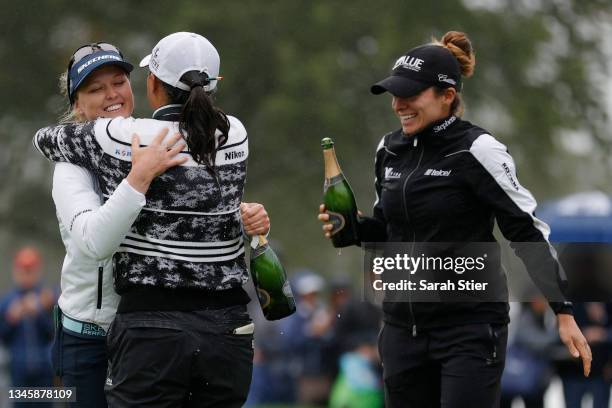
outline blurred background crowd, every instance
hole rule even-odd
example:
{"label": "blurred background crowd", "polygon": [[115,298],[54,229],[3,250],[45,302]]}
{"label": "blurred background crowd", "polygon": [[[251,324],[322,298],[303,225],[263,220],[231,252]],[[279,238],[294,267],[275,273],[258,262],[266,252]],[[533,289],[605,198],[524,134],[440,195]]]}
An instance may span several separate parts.
{"label": "blurred background crowd", "polygon": [[[4,273],[0,275],[0,389],[24,382],[42,384],[51,381],[45,353],[53,335],[50,309],[57,297],[63,251],[51,196],[51,166],[31,148],[31,138],[38,127],[54,123],[67,106],[57,89],[57,79],[74,49],[85,43],[104,40],[119,45],[127,59],[136,64],[162,36],[175,31],[195,31],[208,37],[220,51],[222,83],[217,98],[218,106],[242,119],[250,135],[249,172],[245,200],[264,203],[271,217],[272,233],[299,300],[298,314],[279,322],[266,322],[254,303],[252,313],[256,321],[256,358],[249,405],[372,407],[381,406],[382,388],[376,344],[380,316],[377,306],[362,301],[362,255],[358,248],[335,250],[323,238],[315,215],[322,195],[323,167],[319,143],[322,137],[334,137],[340,163],[355,192],[359,206],[367,214],[374,197],[372,166],[375,148],[382,134],[399,127],[389,108],[390,100],[369,96],[369,85],[387,74],[398,55],[451,29],[468,32],[477,52],[477,74],[465,83],[466,119],[484,126],[509,148],[521,171],[520,178],[540,202],[578,192],[599,190],[604,197],[612,191],[612,137],[609,113],[612,109],[612,4],[607,0],[454,0],[435,3],[411,0],[331,2],[323,0],[208,2],[193,0],[159,1],[46,0],[37,2],[0,2],[0,84],[4,97],[0,101],[0,264]],[[593,302],[578,306],[576,315],[596,353],[593,376],[585,382],[561,351],[541,298],[513,306],[513,319],[504,388],[505,401],[540,407],[543,394],[548,407],[563,407],[563,401],[587,393],[585,403],[609,394],[610,306]],[[150,116],[144,97],[145,70],[135,70],[131,78],[136,99],[136,116]],[[612,230],[612,225],[596,220],[602,231]],[[611,242],[612,236],[603,234],[596,241]]]}

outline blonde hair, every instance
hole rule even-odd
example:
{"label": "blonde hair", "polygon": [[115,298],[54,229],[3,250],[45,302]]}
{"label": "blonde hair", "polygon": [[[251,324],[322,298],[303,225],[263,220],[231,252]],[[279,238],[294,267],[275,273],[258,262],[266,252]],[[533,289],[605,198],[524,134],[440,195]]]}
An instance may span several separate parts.
{"label": "blonde hair", "polygon": [[[462,76],[468,78],[472,76],[474,72],[476,62],[474,50],[470,41],[465,33],[457,31],[449,31],[439,40],[435,38],[432,39],[432,44],[447,48],[457,60],[459,64]],[[457,116],[461,116],[464,111],[464,105],[460,94],[457,94],[451,106],[451,112]]]}
{"label": "blonde hair", "polygon": [[[79,122],[85,122],[86,120],[84,116],[75,111],[72,105],[68,101],[68,105],[64,111],[59,118],[59,124],[65,124]],[[64,72],[59,76],[58,87],[59,85],[60,94],[65,97],[66,100],[69,101],[69,97],[67,88],[68,76],[68,72]],[[75,95],[75,101],[77,97],[78,99],[78,95]]]}

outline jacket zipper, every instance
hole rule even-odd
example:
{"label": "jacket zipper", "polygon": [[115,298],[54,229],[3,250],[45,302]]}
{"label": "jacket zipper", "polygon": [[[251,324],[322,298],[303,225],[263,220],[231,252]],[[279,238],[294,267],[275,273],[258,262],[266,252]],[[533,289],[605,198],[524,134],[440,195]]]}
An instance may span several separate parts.
{"label": "jacket zipper", "polygon": [[103,267],[99,265],[98,270],[98,277],[97,298],[97,309],[101,309],[102,299],[102,294],[103,274]]}
{"label": "jacket zipper", "polygon": [[[424,146],[422,146],[420,155],[416,165],[414,169],[407,175],[403,185],[402,192],[402,202],[404,210],[405,215],[408,221],[410,217],[408,213],[406,201],[406,191],[407,183],[410,178],[415,172],[419,167],[423,157],[424,153]],[[409,292],[409,297],[408,302],[410,315],[413,323],[412,328],[412,336],[415,337],[417,336],[417,327],[412,304],[411,297]],[[413,254],[414,246],[416,239],[416,233],[413,232],[413,236],[411,252],[411,257]],[[413,144],[414,148],[418,146],[418,136],[415,137]]]}

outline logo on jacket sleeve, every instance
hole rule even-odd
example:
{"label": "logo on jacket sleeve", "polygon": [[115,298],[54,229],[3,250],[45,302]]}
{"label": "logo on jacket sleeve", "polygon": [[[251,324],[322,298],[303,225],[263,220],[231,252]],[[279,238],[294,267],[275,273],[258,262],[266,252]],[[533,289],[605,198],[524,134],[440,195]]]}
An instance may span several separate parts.
{"label": "logo on jacket sleeve", "polygon": [[516,191],[520,191],[518,184],[515,180],[513,176],[513,173],[507,164],[505,162],[501,164],[503,168],[506,176],[513,187]]}
{"label": "logo on jacket sleeve", "polygon": [[243,151],[231,151],[225,153],[225,160],[232,160],[244,157],[245,156],[245,152]]}
{"label": "logo on jacket sleeve", "polygon": [[121,158],[131,158],[132,152],[131,153],[131,148],[125,147],[127,148],[117,147],[114,153],[116,157]]}
{"label": "logo on jacket sleeve", "polygon": [[441,170],[429,169],[425,171],[424,175],[427,176],[442,176],[446,177],[450,175],[452,171],[453,170]]}
{"label": "logo on jacket sleeve", "polygon": [[385,179],[399,179],[401,176],[401,172],[394,171],[394,169],[390,167],[385,167]]}

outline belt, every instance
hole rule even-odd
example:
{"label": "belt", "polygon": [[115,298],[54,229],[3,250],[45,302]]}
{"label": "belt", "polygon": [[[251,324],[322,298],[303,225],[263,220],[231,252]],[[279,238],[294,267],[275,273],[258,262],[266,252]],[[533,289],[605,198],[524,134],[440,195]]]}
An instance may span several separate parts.
{"label": "belt", "polygon": [[62,315],[62,323],[64,330],[83,336],[95,338],[102,338],[106,336],[106,331],[101,327],[95,323],[85,322],[73,319],[63,314]]}

